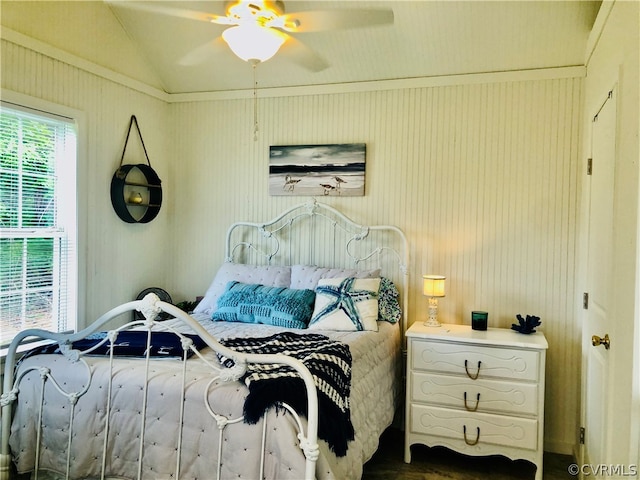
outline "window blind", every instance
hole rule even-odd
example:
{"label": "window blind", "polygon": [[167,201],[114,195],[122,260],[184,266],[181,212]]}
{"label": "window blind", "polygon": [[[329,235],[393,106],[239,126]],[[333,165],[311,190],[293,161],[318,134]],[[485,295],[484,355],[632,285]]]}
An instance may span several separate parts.
{"label": "window blind", "polygon": [[76,328],[76,282],[77,274],[76,239],[76,131],[73,120],[52,114],[2,102],[0,113],[0,327],[0,345],[7,345],[17,332],[26,328],[40,328],[56,331],[66,331]]}

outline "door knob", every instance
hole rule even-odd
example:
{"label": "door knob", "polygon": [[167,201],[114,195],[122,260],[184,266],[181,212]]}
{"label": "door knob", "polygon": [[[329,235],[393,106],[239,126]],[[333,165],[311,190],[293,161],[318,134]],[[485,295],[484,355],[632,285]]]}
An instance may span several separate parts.
{"label": "door knob", "polygon": [[607,350],[610,349],[610,339],[608,335],[609,334],[605,334],[604,338],[598,337],[600,336],[594,335],[592,337],[592,345],[594,346],[598,346],[603,345]]}

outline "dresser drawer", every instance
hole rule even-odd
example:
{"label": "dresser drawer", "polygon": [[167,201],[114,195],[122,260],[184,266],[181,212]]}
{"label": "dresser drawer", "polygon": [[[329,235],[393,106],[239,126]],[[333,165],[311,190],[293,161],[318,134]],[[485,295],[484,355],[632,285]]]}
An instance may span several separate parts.
{"label": "dresser drawer", "polygon": [[410,396],[412,402],[426,403],[460,409],[482,412],[491,412],[522,416],[535,416],[538,412],[538,387],[536,383],[517,382],[502,380],[470,379],[466,376],[452,376],[422,372],[411,371],[411,389]]}
{"label": "dresser drawer", "polygon": [[411,339],[411,364],[410,369],[415,370],[449,373],[464,375],[470,378],[477,376],[478,379],[487,378],[503,378],[532,381],[538,381],[539,355],[538,351],[490,347],[442,342],[435,342],[415,339]]}
{"label": "dresser drawer", "polygon": [[521,418],[474,412],[472,413],[422,405],[410,404],[410,426],[411,433],[426,434],[432,437],[442,437],[457,440],[461,440],[468,445],[476,445],[481,446],[485,444],[506,446],[532,450],[537,450],[538,421],[534,419]]}

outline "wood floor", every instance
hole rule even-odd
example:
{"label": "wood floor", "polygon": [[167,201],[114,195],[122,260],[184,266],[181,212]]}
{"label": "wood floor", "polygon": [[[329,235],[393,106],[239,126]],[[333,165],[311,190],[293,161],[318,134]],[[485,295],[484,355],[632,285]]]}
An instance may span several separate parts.
{"label": "wood floor", "polygon": [[[524,460],[512,461],[502,456],[474,457],[458,454],[442,447],[429,448],[421,445],[412,446],[412,464],[404,464],[404,443],[403,432],[395,428],[390,428],[382,435],[380,447],[375,455],[364,467],[363,480],[488,480],[534,480],[536,467],[532,464]],[[543,473],[544,480],[562,480],[575,478],[568,473],[568,466],[575,462],[571,456],[545,453]]]}

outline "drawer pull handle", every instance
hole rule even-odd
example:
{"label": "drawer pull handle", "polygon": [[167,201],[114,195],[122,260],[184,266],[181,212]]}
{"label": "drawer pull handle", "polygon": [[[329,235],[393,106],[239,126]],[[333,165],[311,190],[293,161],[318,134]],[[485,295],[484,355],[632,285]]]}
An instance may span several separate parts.
{"label": "drawer pull handle", "polygon": [[472,408],[468,406],[467,401],[467,392],[464,392],[464,405],[466,410],[471,412],[475,412],[478,408],[480,397],[480,393],[477,393],[476,405]]}
{"label": "drawer pull handle", "polygon": [[480,372],[481,362],[482,361],[478,361],[477,370],[475,375],[470,374],[468,367],[468,362],[469,361],[465,360],[465,370],[467,375],[470,379],[475,380],[478,378]]}
{"label": "drawer pull handle", "polygon": [[475,441],[472,442],[468,440],[466,430],[466,425],[464,425],[463,428],[464,440],[467,445],[472,446],[476,445],[479,441],[480,432],[480,428],[478,426],[477,429],[477,435]]}

